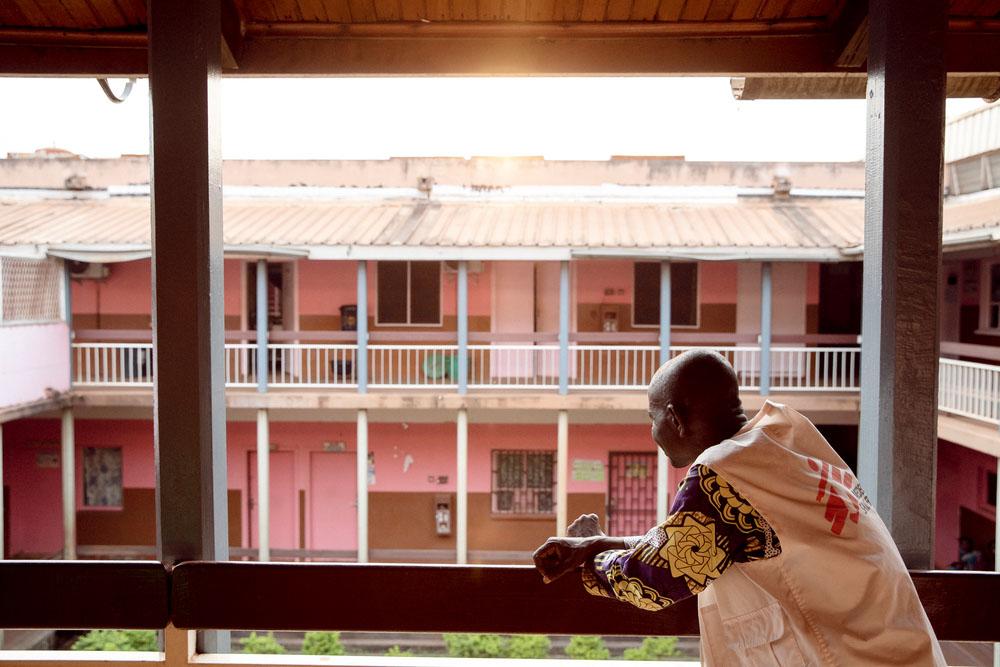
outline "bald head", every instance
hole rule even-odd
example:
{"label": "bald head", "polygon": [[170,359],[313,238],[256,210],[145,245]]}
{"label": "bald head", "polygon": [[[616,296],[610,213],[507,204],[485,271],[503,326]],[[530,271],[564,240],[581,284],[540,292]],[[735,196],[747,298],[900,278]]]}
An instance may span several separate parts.
{"label": "bald head", "polygon": [[666,363],[656,372],[648,389],[650,416],[653,421],[653,437],[677,466],[688,465],[702,450],[734,435],[746,422],[739,395],[739,383],[732,366],[717,352],[706,350],[693,350],[684,353]]}

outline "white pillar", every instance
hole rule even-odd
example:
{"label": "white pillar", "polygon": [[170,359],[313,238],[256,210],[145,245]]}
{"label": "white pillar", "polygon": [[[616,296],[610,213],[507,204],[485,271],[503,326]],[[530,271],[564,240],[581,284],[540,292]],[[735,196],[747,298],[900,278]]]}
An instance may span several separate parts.
{"label": "white pillar", "polygon": [[457,451],[456,462],[456,540],[457,564],[466,564],[468,560],[468,411],[465,407],[458,409],[456,436]]}
{"label": "white pillar", "polygon": [[357,411],[356,480],[357,494],[357,563],[369,563],[368,530],[368,466],[369,448],[368,437],[369,433],[367,412],[364,408]]}
{"label": "white pillar", "polygon": [[64,559],[71,560],[76,560],[75,481],[75,453],[74,420],[71,408],[65,408],[62,412],[61,457],[64,546],[63,551]]}
{"label": "white pillar", "polygon": [[557,469],[557,492],[556,507],[557,535],[565,536],[568,524],[568,472],[569,468],[568,455],[568,411],[560,410],[558,414],[556,463]]}
{"label": "white pillar", "polygon": [[270,532],[269,455],[270,451],[269,434],[269,417],[267,409],[258,409],[257,414],[257,495],[258,561],[267,563],[270,559]]}

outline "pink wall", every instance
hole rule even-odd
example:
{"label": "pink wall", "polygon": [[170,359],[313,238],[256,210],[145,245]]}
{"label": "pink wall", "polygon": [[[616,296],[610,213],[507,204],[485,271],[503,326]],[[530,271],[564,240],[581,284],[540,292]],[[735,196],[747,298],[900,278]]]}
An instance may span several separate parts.
{"label": "pink wall", "polygon": [[69,341],[67,325],[63,322],[49,324],[0,326],[0,407],[29,402],[45,398],[46,388],[62,392],[69,390]]}
{"label": "pink wall", "polygon": [[355,262],[345,261],[299,261],[298,266],[299,294],[299,309],[301,315],[339,315],[339,306],[357,303],[357,268]]}
{"label": "pink wall", "polygon": [[[577,263],[577,273],[576,298],[579,303],[609,303],[624,304],[631,303],[634,286],[633,260],[582,260]],[[701,262],[699,274],[699,291],[701,303],[721,304],[731,304],[736,302],[737,294],[737,264],[732,262]],[[605,295],[606,290],[614,291],[612,295]]]}
{"label": "pink wall", "polygon": [[[944,568],[956,559],[960,534],[959,514],[961,506],[973,511],[995,522],[995,509],[985,504],[985,472],[997,472],[997,459],[979,452],[944,440],[938,440],[936,496],[935,539],[935,567]],[[985,551],[985,545],[977,544],[977,548]]]}
{"label": "pink wall", "polygon": [[806,304],[818,304],[820,299],[820,267],[818,263],[807,264]]}

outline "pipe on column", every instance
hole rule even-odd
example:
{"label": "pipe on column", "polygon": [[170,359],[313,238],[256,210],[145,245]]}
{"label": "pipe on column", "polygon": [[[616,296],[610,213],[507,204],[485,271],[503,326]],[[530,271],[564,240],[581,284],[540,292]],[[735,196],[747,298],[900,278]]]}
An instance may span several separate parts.
{"label": "pipe on column", "polygon": [[258,561],[267,563],[270,559],[270,511],[269,456],[270,452],[269,435],[269,418],[267,409],[257,409],[257,416],[257,506],[258,540]]}
{"label": "pipe on column", "polygon": [[369,563],[368,530],[368,469],[369,447],[368,438],[369,434],[367,409],[359,409],[357,413],[356,478],[357,498],[357,563]]}
{"label": "pipe on column", "polygon": [[559,331],[558,335],[559,345],[559,394],[564,395],[568,394],[569,368],[569,340],[570,312],[570,270],[569,261],[563,260],[560,264],[559,318]]}
{"label": "pipe on column", "polygon": [[557,498],[556,505],[557,535],[565,537],[568,524],[568,472],[569,468],[568,451],[568,410],[560,410],[558,414],[557,433],[557,451],[556,455],[557,475]]}
{"label": "pipe on column", "polygon": [[63,551],[64,559],[71,560],[76,560],[75,473],[75,447],[74,418],[71,407],[62,410],[61,421],[61,476],[64,544]]}
{"label": "pipe on column", "polygon": [[772,266],[770,262],[764,262],[761,266],[761,298],[760,351],[760,396],[768,396],[770,392],[771,369],[772,309]]}
{"label": "pipe on column", "polygon": [[367,393],[368,369],[367,345],[368,341],[368,313],[367,264],[365,260],[359,260],[357,268],[357,305],[356,320],[357,342],[356,375],[358,392],[362,394]]}
{"label": "pipe on column", "polygon": [[464,564],[468,563],[468,411],[465,407],[458,409],[456,433],[456,448],[457,452],[456,461],[457,472],[456,477],[456,542],[457,564]]}
{"label": "pipe on column", "polygon": [[[664,365],[670,358],[670,343],[672,319],[671,309],[672,305],[671,266],[669,261],[663,260],[661,264],[660,281],[660,319],[659,323],[660,337],[659,363]],[[664,452],[657,447],[656,520],[658,524],[664,522],[667,517],[669,498],[668,491],[668,461]]]}

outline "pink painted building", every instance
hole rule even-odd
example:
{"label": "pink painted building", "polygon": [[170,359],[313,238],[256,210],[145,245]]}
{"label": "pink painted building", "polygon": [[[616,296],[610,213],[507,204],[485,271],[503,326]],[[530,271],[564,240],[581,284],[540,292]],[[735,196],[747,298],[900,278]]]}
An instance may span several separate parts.
{"label": "pink painted building", "polygon": [[[642,532],[657,520],[683,472],[662,469],[648,431],[643,389],[662,357],[693,346],[717,348],[735,364],[750,413],[768,396],[806,412],[852,466],[856,460],[859,385],[861,165],[796,167],[805,186],[790,193],[769,188],[775,164],[742,169],[672,163],[641,184],[599,185],[621,165],[561,165],[585,186],[510,182],[494,191],[464,179],[461,164],[422,162],[442,184],[427,198],[407,181],[345,192],[318,181],[294,191],[273,185],[226,198],[225,299],[229,529],[233,558],[258,558],[264,545],[272,558],[408,561],[524,562],[532,548],[581,512],[597,512],[616,534]],[[154,440],[152,417],[151,274],[148,252],[148,200],[142,195],[56,201],[39,194],[0,208],[0,254],[36,249],[35,263],[53,272],[58,308],[42,323],[0,327],[0,366],[7,381],[1,389],[5,553],[12,557],[50,556],[72,548],[83,557],[153,553],[155,539]],[[998,404],[996,374],[992,241],[970,247],[967,230],[989,222],[980,201],[955,200],[946,207],[946,260],[941,311],[942,355],[936,563],[943,567],[955,560],[959,534],[984,541],[995,517]],[[773,311],[762,312],[762,266],[771,276]],[[660,302],[669,275],[671,327],[663,328]],[[267,343],[257,340],[257,301],[266,305]],[[26,230],[15,222],[41,213],[51,222]],[[772,340],[760,340],[762,317],[771,317]],[[67,459],[74,468],[71,489],[61,479]],[[294,165],[283,165],[290,182],[301,182]],[[334,164],[330,168],[346,177],[350,165]],[[266,475],[269,492],[259,493],[259,476]]]}

